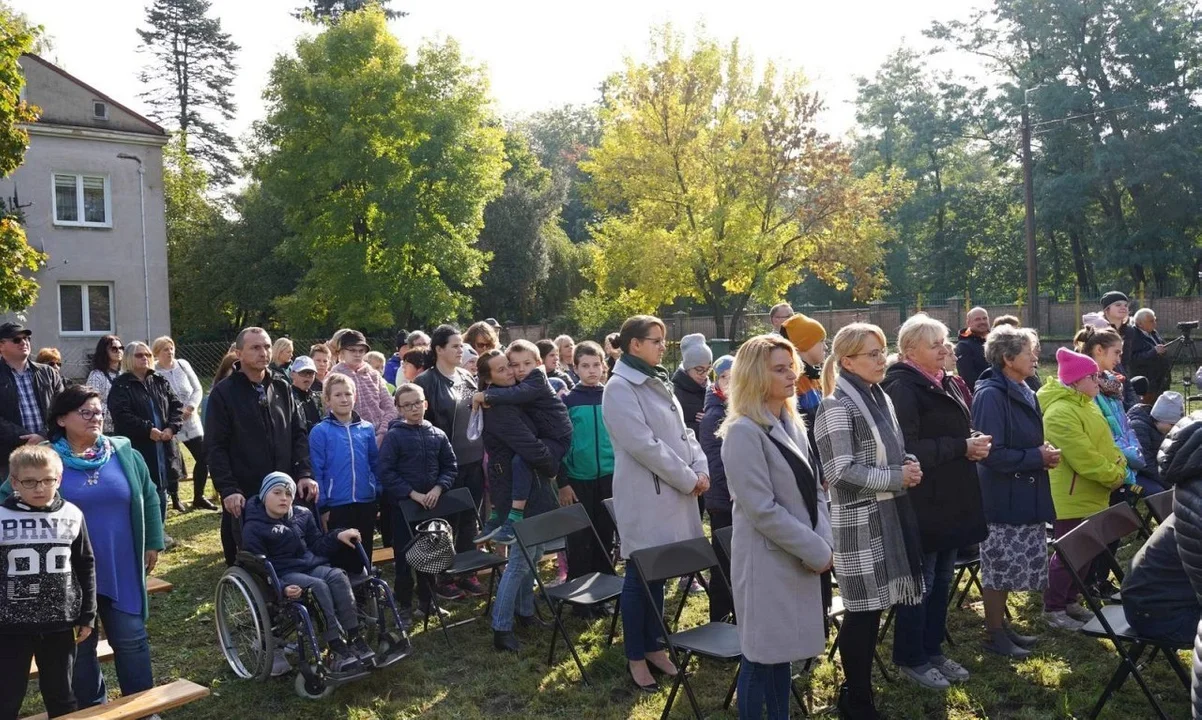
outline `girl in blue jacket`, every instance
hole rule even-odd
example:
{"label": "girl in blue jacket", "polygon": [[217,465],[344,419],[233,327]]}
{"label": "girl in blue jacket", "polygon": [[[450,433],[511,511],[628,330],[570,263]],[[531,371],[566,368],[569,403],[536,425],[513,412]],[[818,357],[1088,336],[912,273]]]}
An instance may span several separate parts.
{"label": "girl in blue jacket", "polygon": [[[328,415],[310,430],[309,441],[313,478],[319,485],[318,510],[324,527],[355,528],[360,532],[364,548],[370,556],[372,551],[379,485],[374,472],[378,455],[373,424],[363,420],[354,412],[355,384],[350,378],[340,373],[330,373],[323,383],[323,398]],[[353,574],[365,570],[356,550],[341,546],[331,558],[331,564]]]}

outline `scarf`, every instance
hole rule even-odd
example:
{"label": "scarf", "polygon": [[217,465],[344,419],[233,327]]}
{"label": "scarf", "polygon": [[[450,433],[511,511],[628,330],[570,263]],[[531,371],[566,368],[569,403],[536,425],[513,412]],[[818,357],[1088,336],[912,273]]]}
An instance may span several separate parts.
{"label": "scarf", "polygon": [[635,370],[651,378],[660,380],[667,388],[670,394],[673,392],[670,375],[666,369],[661,365],[657,365],[653,366],[641,359],[629,353],[623,353],[620,359],[620,361]]}
{"label": "scarf", "polygon": [[[918,605],[922,603],[924,592],[921,540],[918,530],[918,522],[909,498],[904,489],[894,492],[879,492],[875,495],[881,528],[886,576],[883,581],[888,585],[891,604]],[[876,467],[899,467],[905,459],[904,442],[900,428],[884,394],[878,385],[870,385],[854,374],[840,372],[836,382],[836,393],[848,398],[868,423],[876,445]]]}
{"label": "scarf", "polygon": [[1120,374],[1105,372],[1100,372],[1098,375],[1099,391],[1109,397],[1115,398],[1121,401],[1123,397],[1124,383],[1126,378]]}
{"label": "scarf", "polygon": [[79,455],[73,453],[65,435],[51,443],[52,448],[58,453],[65,466],[82,472],[95,471],[102,467],[112,458],[113,448],[109,439],[102,434],[95,444]]}

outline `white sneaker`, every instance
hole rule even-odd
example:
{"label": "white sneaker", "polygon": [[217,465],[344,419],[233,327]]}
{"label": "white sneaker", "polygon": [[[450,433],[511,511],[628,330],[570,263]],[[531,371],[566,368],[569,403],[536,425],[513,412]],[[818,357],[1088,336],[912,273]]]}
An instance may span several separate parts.
{"label": "white sneaker", "polygon": [[930,658],[930,664],[936,668],[949,682],[963,682],[969,679],[970,673],[961,665],[945,656],[935,656]]}
{"label": "white sneaker", "polygon": [[271,677],[277,677],[287,673],[293,668],[288,660],[284,650],[281,649],[274,652],[273,661],[271,672]]}
{"label": "white sneaker", "polygon": [[951,685],[938,668],[928,664],[917,667],[899,666],[900,673],[914,682],[929,689],[947,690]]}
{"label": "white sneaker", "polygon": [[1076,603],[1071,603],[1066,606],[1065,612],[1071,618],[1084,624],[1094,619],[1094,613],[1088,608]]}
{"label": "white sneaker", "polygon": [[1068,630],[1080,630],[1085,624],[1074,619],[1064,611],[1043,612],[1043,618],[1051,627]]}

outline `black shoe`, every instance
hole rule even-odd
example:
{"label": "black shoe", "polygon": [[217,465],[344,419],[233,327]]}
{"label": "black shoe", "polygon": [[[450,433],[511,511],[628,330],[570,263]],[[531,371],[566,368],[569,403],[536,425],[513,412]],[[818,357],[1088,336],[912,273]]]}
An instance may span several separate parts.
{"label": "black shoe", "polygon": [[1099,581],[1093,585],[1093,590],[1095,595],[1103,600],[1112,600],[1120,594],[1120,588],[1116,587],[1108,578]]}
{"label": "black shoe", "polygon": [[171,507],[178,513],[183,514],[189,511],[185,508],[182,504],[177,493],[171,493],[170,495]]}
{"label": "black shoe", "polygon": [[840,689],[837,704],[838,715],[841,720],[885,720],[885,716],[878,712],[874,705],[871,693],[865,698],[854,698],[848,686],[844,684]]}
{"label": "black shoe", "polygon": [[520,627],[527,628],[546,628],[551,627],[552,623],[542,619],[536,615],[527,616],[519,615],[515,615],[516,622]]}
{"label": "black shoe", "polygon": [[631,676],[629,676],[632,684],[637,688],[644,693],[651,694],[657,693],[660,689],[658,682],[653,679],[649,685],[641,685]]}
{"label": "black shoe", "polygon": [[200,497],[192,502],[192,510],[202,510],[215,511],[220,509],[216,505],[207,498],[203,497]]}
{"label": "black shoe", "polygon": [[371,662],[375,658],[376,654],[374,650],[368,645],[364,638],[360,637],[356,637],[349,645],[349,651],[353,654],[361,661],[366,664]]}
{"label": "black shoe", "polygon": [[516,636],[512,631],[494,631],[494,648],[499,651],[512,652],[519,652],[521,645]]}

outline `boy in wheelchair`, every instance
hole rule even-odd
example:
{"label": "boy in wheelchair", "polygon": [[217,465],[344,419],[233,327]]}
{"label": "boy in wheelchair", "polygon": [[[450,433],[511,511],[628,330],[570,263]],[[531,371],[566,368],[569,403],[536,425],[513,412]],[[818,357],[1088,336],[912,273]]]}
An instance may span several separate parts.
{"label": "boy in wheelchair", "polygon": [[242,549],[253,554],[265,556],[272,564],[289,599],[299,599],[306,589],[311,591],[326,620],[326,628],[323,636],[335,657],[330,670],[337,672],[369,664],[376,654],[360,634],[356,603],[348,577],[343,570],[332,567],[327,558],[341,543],[353,548],[361,539],[357,529],[336,529],[322,535],[311,512],[306,508],[293,505],[296,483],[285,473],[273,472],[264,479],[259,495],[248,502],[243,513]]}

